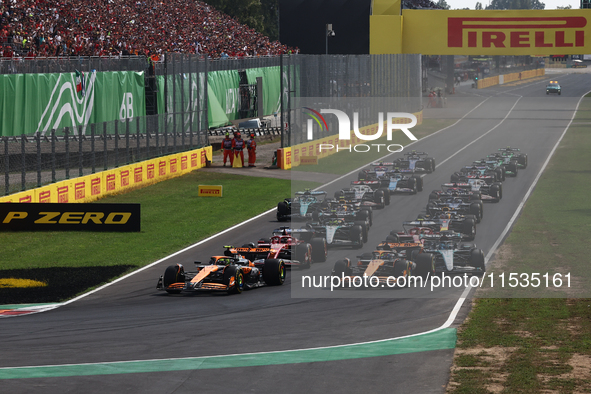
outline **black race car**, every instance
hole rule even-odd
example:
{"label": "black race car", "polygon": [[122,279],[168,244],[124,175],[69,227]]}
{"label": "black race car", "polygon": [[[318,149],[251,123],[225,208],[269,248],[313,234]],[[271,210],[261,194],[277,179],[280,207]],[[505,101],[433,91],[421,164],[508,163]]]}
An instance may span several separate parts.
{"label": "black race car", "polygon": [[296,192],[294,198],[288,198],[277,204],[277,221],[298,220],[307,220],[311,218],[313,212],[326,204],[326,199],[327,193],[323,191],[311,191],[307,190],[302,192]]}
{"label": "black race car", "polygon": [[434,172],[436,167],[434,158],[428,157],[428,154],[425,152],[419,152],[413,150],[413,151],[406,153],[404,158],[399,158],[394,161],[394,166],[403,169],[408,169],[412,170],[416,173],[430,173]]}

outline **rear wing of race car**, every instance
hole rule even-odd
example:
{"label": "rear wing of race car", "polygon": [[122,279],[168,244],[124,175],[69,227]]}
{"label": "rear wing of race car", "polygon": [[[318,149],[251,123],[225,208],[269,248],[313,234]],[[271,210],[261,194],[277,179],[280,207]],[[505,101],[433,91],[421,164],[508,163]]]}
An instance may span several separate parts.
{"label": "rear wing of race car", "polygon": [[376,180],[374,181],[351,181],[351,185],[367,185],[373,188],[374,186],[378,187],[381,183],[381,182]]}
{"label": "rear wing of race car", "polygon": [[422,227],[427,227],[432,226],[439,225],[439,223],[434,221],[426,220],[416,220],[414,221],[407,221],[403,222],[403,226]]}
{"label": "rear wing of race car", "polygon": [[266,258],[271,250],[271,248],[264,247],[260,248],[243,247],[237,248],[230,246],[226,246],[226,251],[225,249],[224,255],[231,257],[241,255],[251,261],[261,258]]}
{"label": "rear wing of race car", "polygon": [[398,252],[411,249],[415,249],[422,248],[423,245],[420,243],[398,243],[386,242],[382,242],[378,244],[377,249],[380,250],[393,250]]}
{"label": "rear wing of race car", "polygon": [[395,164],[392,162],[375,162],[370,165],[372,166],[392,166]]}
{"label": "rear wing of race car", "polygon": [[404,154],[406,156],[428,156],[428,153],[424,152],[415,151],[411,151]]}
{"label": "rear wing of race car", "polygon": [[318,196],[322,195],[326,196],[329,194],[325,191],[300,191],[295,193],[296,196],[301,196],[305,195]]}
{"label": "rear wing of race car", "polygon": [[442,184],[442,187],[447,188],[454,188],[471,189],[471,187],[470,183],[461,182],[458,182],[454,183],[446,183]]}
{"label": "rear wing of race car", "polygon": [[272,235],[289,235],[294,231],[288,226],[282,226],[278,228],[273,230]]}

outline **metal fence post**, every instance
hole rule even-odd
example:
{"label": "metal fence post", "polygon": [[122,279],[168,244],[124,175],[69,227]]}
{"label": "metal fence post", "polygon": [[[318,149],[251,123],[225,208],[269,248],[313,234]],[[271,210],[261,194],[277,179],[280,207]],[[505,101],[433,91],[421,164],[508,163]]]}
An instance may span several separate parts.
{"label": "metal fence post", "polygon": [[56,140],[56,136],[55,129],[51,129],[51,165],[52,179],[52,183],[56,183],[56,145],[55,147]]}
{"label": "metal fence post", "polygon": [[64,130],[65,146],[65,178],[69,180],[69,129],[67,126]]}
{"label": "metal fence post", "polygon": [[103,156],[103,169],[106,170],[108,169],[108,156],[107,135],[107,123],[103,121],[103,145],[104,149]]}
{"label": "metal fence post", "polygon": [[119,136],[118,129],[118,125],[119,121],[117,120],[114,121],[115,129],[114,139],[115,145],[115,151],[114,149],[115,157],[115,167],[118,167],[119,165],[118,145]]}
{"label": "metal fence post", "polygon": [[126,151],[126,164],[130,164],[130,133],[129,126],[130,118],[125,118],[125,131]]}
{"label": "metal fence post", "polygon": [[23,133],[23,135],[21,135],[21,154],[22,162],[21,183],[21,189],[22,191],[26,190],[26,154],[25,147],[26,141],[26,137]]}
{"label": "metal fence post", "polygon": [[92,168],[91,170],[93,175],[95,172],[96,167],[96,162],[95,141],[95,132],[96,124],[94,123],[92,124],[91,125],[91,163]]}
{"label": "metal fence post", "polygon": [[4,159],[5,181],[5,195],[9,195],[10,180],[9,171],[9,167],[10,163],[8,149],[8,137],[3,137],[2,139],[4,143]]}
{"label": "metal fence post", "polygon": [[79,176],[82,177],[83,175],[83,136],[81,127],[79,127],[78,130],[78,142],[79,142],[78,146],[79,152],[78,150],[79,158]]}
{"label": "metal fence post", "polygon": [[41,187],[41,137],[40,133],[36,133],[35,136],[36,143],[37,161],[37,187]]}

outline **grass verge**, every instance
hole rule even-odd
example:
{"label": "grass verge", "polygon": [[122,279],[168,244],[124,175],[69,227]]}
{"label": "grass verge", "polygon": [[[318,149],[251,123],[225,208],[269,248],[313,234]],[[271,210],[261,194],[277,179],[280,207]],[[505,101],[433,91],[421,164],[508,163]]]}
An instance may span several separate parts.
{"label": "grass verge", "polygon": [[[148,264],[229,227],[272,208],[290,194],[291,180],[268,178],[256,178],[241,176],[202,171],[195,171],[184,176],[168,180],[151,186],[101,200],[105,203],[141,203],[142,217],[142,231],[137,233],[53,232],[0,232],[0,243],[3,247],[0,278],[9,278],[13,270],[29,270],[31,274],[27,279],[36,279],[35,272],[41,269],[122,266],[127,268],[122,272],[117,272],[116,276]],[[197,197],[197,188],[199,184],[223,185],[224,198],[209,198]],[[104,270],[107,276],[100,275],[99,269],[96,276],[101,279],[93,287],[113,278],[110,270]],[[75,279],[68,275],[61,282],[50,282],[44,289],[51,291],[52,283],[56,283],[62,287],[65,279],[70,286]],[[303,182],[300,187],[317,187],[317,183]],[[8,303],[4,295],[0,294],[0,304]],[[44,299],[26,302],[51,302]],[[19,279],[27,277],[20,272]],[[11,303],[25,302],[12,300]],[[69,292],[70,297],[77,293]],[[228,210],[230,201],[233,206]]]}
{"label": "grass verge", "polygon": [[[586,181],[591,174],[591,134],[587,125],[591,120],[591,99],[584,99],[570,128],[555,153],[507,240],[497,253],[497,257],[490,268],[495,272],[542,273],[571,273],[571,287],[562,286],[538,293],[524,293],[558,298],[476,298],[470,316],[458,331],[458,343],[447,393],[576,393],[591,392],[591,302],[589,298],[588,242],[590,210],[587,197],[591,194],[591,182]],[[504,294],[478,290],[476,297],[490,297]]]}

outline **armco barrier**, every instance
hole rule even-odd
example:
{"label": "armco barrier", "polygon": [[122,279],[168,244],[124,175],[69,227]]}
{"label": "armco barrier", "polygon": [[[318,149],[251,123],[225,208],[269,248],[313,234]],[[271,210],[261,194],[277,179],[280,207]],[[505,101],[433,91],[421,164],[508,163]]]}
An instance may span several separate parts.
{"label": "armco barrier", "polygon": [[89,202],[97,200],[109,195],[117,194],[179,176],[206,166],[206,161],[212,157],[212,147],[208,146],[203,148],[161,157],[132,164],[82,177],[66,180],[38,188],[25,191],[0,198],[0,203],[15,202],[35,202],[68,203]]}
{"label": "armco barrier", "polygon": [[477,88],[479,89],[486,88],[492,86],[521,80],[545,75],[545,69],[541,68],[539,69],[529,70],[501,75],[482,79],[478,81]]}
{"label": "armco barrier", "polygon": [[[317,140],[311,141],[293,146],[289,148],[280,149],[277,151],[278,163],[278,167],[285,169],[289,169],[300,165],[300,156],[314,156],[321,159],[338,152],[336,149],[341,150],[355,144],[364,143],[364,141],[360,139],[352,132],[350,140],[339,140],[338,134],[333,135]],[[378,123],[360,128],[360,133],[364,135],[372,135],[376,133],[378,129]],[[413,113],[417,119],[417,125],[422,124],[423,116],[422,111]],[[335,148],[329,149],[323,149],[321,153],[319,148],[321,144],[331,145]],[[401,124],[406,122],[407,118],[396,118],[393,123]],[[386,130],[386,123],[384,121],[383,130]]]}

